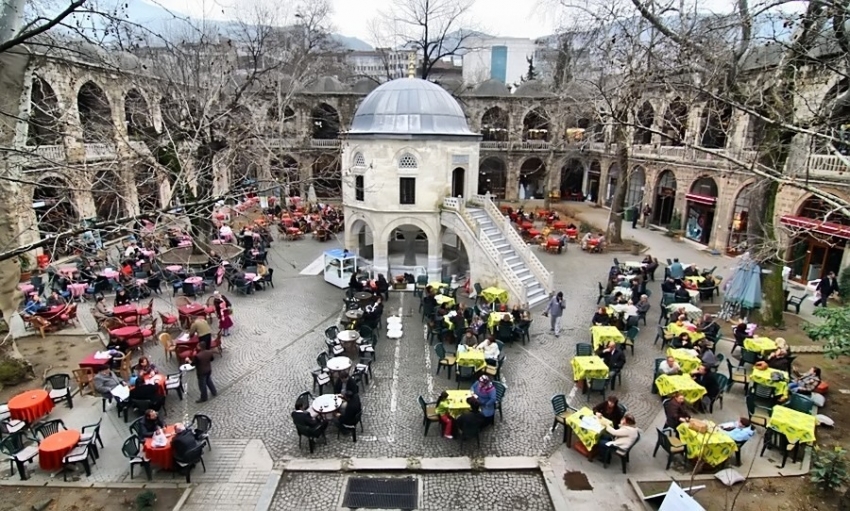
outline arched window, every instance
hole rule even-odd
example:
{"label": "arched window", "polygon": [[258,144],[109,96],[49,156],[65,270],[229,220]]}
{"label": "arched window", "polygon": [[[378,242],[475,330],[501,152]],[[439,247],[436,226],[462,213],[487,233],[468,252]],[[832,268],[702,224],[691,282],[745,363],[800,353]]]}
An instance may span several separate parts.
{"label": "arched window", "polygon": [[[366,166],[366,162],[365,158],[362,153],[359,152],[354,155],[353,163],[353,167],[358,168],[365,168]],[[414,163],[415,165],[415,160]]]}
{"label": "arched window", "polygon": [[398,167],[400,169],[417,169],[418,165],[415,157],[408,153],[406,153],[399,158]]}

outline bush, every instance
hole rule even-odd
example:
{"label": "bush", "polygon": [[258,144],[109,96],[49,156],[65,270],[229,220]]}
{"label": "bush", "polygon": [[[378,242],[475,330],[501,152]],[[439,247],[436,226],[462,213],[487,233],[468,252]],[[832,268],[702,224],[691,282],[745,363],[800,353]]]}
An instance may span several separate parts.
{"label": "bush", "polygon": [[839,295],[843,303],[850,304],[850,267],[845,267],[840,273],[838,281],[839,289]]}
{"label": "bush", "polygon": [[668,225],[668,229],[672,231],[680,231],[682,228],[682,221],[681,216],[677,210],[674,210],[671,215],[671,219]]}
{"label": "bush", "polygon": [[579,224],[579,232],[583,234],[590,233],[588,232],[593,232],[594,228],[594,226],[593,225],[583,221]]}
{"label": "bush", "polygon": [[827,449],[815,448],[810,473],[812,482],[818,485],[821,490],[828,491],[833,491],[839,488],[850,479],[850,474],[848,474],[848,462],[846,456],[847,451],[838,445]]}
{"label": "bush", "polygon": [[149,490],[147,490],[137,495],[136,500],[135,499],[137,511],[148,511],[153,509],[157,499],[156,494]]}
{"label": "bush", "polygon": [[27,365],[23,360],[11,358],[0,358],[0,383],[4,386],[12,386],[28,380],[28,370]]}

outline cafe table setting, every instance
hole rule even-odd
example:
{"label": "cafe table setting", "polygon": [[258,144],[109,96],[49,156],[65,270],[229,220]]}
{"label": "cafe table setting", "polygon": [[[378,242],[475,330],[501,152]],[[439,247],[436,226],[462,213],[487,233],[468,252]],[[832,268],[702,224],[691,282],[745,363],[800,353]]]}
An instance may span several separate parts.
{"label": "cafe table setting", "polygon": [[440,305],[444,306],[447,308],[452,308],[455,304],[455,300],[449,296],[440,294],[435,295],[435,300],[439,306]]}
{"label": "cafe table setting", "polygon": [[774,351],[777,349],[777,344],[771,339],[766,337],[754,336],[754,337],[744,339],[744,349],[753,352],[759,353],[764,355]]}
{"label": "cafe table setting", "polygon": [[690,324],[686,324],[681,327],[675,323],[671,323],[667,325],[667,331],[675,337],[678,337],[682,332],[688,333],[689,338],[692,342],[696,342],[705,338],[706,337],[704,333],[696,331],[695,325]]}
{"label": "cafe table setting", "polygon": [[507,317],[507,321],[513,324],[513,315],[509,312],[493,312],[488,315],[487,322],[488,328],[491,332],[495,332],[495,329],[500,322]]}
{"label": "cafe table setting", "polygon": [[172,440],[176,432],[175,425],[169,425],[162,429],[166,439],[166,444],[161,446],[154,446],[154,438],[146,438],[144,444],[144,453],[146,458],[153,464],[163,469],[168,470],[173,469],[173,461]]}
{"label": "cafe table setting", "polygon": [[494,287],[489,287],[481,291],[481,297],[488,303],[492,303],[497,301],[501,304],[507,304],[509,296],[507,291],[500,288]]}
{"label": "cafe table setting", "polygon": [[607,378],[610,370],[601,358],[597,356],[576,356],[571,361],[571,365],[573,372],[573,381],[579,381],[597,379],[603,379]]}
{"label": "cafe table setting", "polygon": [[679,392],[683,395],[687,403],[693,404],[699,401],[707,393],[706,389],[697,383],[688,375],[660,375],[655,382],[661,396],[666,397]]}
{"label": "cafe table setting", "polygon": [[[676,303],[667,305],[667,309],[669,313],[676,313],[679,309],[683,309],[685,315],[689,321],[694,322],[700,321],[702,317],[703,313],[701,309],[690,303]],[[677,318],[673,318],[674,321]]]}
{"label": "cafe table setting", "polygon": [[593,349],[596,350],[606,345],[610,342],[621,344],[625,342],[625,336],[615,326],[594,326],[590,328]]}
{"label": "cafe table setting", "polygon": [[[790,380],[788,372],[767,367],[763,369],[754,366],[749,378],[750,382],[774,388],[776,396],[786,399],[790,396],[788,387]],[[780,375],[775,377],[774,374]]]}
{"label": "cafe table setting", "polygon": [[468,402],[467,403],[468,398],[473,396],[472,392],[468,390],[447,390],[448,398],[448,409],[449,413],[453,418],[457,418],[463,413],[470,410],[471,408]]}
{"label": "cafe table setting", "polygon": [[680,424],[677,428],[680,440],[686,447],[688,458],[694,460],[698,459],[714,467],[718,466],[735,454],[738,450],[738,446],[731,436],[711,421],[693,419],[689,422]]}
{"label": "cafe table setting", "polygon": [[42,470],[48,471],[52,471],[61,469],[63,465],[63,458],[76,447],[80,440],[81,436],[80,431],[72,429],[58,431],[48,436],[39,442],[38,450],[39,452],[39,465]]}
{"label": "cafe table setting", "polygon": [[47,391],[42,389],[36,389],[23,392],[15,396],[8,401],[7,405],[11,418],[17,420],[21,420],[30,424],[34,423],[52,411],[54,404]]}
{"label": "cafe table setting", "polygon": [[673,357],[679,365],[684,373],[690,373],[698,368],[702,363],[700,359],[696,356],[690,350],[682,348],[668,348],[667,355]]}
{"label": "cafe table setting", "polygon": [[817,424],[817,418],[813,415],[804,413],[779,405],[773,408],[771,416],[767,424],[767,427],[785,435],[790,443],[813,443],[816,439],[815,431]]}
{"label": "cafe table setting", "polygon": [[583,407],[566,418],[566,422],[576,435],[589,453],[596,445],[599,441],[605,428],[612,425],[611,421],[603,417],[597,417],[589,407]]}
{"label": "cafe table setting", "polygon": [[473,367],[477,371],[483,370],[487,365],[485,360],[484,351],[477,349],[471,348],[464,351],[458,351],[455,355],[456,365],[460,367],[466,366]]}

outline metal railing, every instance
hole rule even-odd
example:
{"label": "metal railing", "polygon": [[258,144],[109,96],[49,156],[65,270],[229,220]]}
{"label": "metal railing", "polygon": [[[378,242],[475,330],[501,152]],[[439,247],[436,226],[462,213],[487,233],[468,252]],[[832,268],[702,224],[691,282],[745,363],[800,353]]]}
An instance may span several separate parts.
{"label": "metal railing", "polygon": [[510,142],[506,141],[481,141],[480,144],[480,149],[489,150],[508,150],[510,146]]}
{"label": "metal railing", "polygon": [[112,158],[116,158],[116,150],[114,145],[103,143],[85,143],[85,157],[88,161]]}
{"label": "metal railing", "polygon": [[845,177],[844,173],[850,172],[850,167],[839,156],[834,155],[810,154],[807,158],[806,165],[809,175],[813,177],[823,177],[834,178]]}
{"label": "metal railing", "polygon": [[34,161],[30,161],[26,162],[35,165],[37,165],[44,163],[38,160],[43,159],[52,162],[63,162],[66,160],[65,145],[41,145],[43,146],[31,147],[24,148],[29,151],[37,157]]}
{"label": "metal railing", "polygon": [[310,144],[312,148],[339,148],[341,144],[341,139],[311,139]]}
{"label": "metal railing", "polygon": [[533,151],[546,150],[550,150],[550,142],[543,140],[526,140],[524,141],[511,142],[511,148],[515,150]]}
{"label": "metal railing", "polygon": [[504,216],[495,204],[488,196],[482,195],[474,195],[472,201],[482,206],[484,210],[491,219],[496,227],[501,231],[509,243],[526,265],[547,293],[551,293],[554,289],[554,273],[548,270],[537,257],[511,224],[509,218]]}

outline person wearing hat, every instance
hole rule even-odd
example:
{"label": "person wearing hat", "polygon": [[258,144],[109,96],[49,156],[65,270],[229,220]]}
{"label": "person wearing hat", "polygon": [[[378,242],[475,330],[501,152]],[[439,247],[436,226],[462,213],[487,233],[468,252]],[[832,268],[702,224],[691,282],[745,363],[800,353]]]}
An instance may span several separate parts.
{"label": "person wearing hat", "polygon": [[483,417],[483,426],[491,425],[494,421],[495,411],[495,407],[497,399],[496,390],[489,377],[483,374],[477,382],[472,385],[471,390],[477,403],[480,405],[480,412]]}

